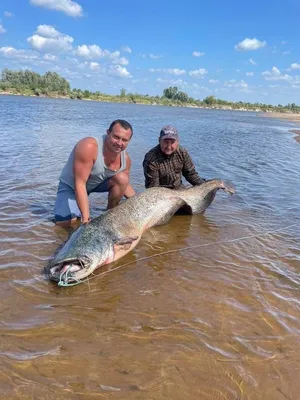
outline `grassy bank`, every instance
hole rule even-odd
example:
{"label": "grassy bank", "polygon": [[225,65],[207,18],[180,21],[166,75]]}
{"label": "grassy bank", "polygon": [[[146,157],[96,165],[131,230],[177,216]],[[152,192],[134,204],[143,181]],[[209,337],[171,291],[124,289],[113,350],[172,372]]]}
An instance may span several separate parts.
{"label": "grassy bank", "polygon": [[111,95],[103,93],[99,91],[93,92],[86,90],[71,88],[67,80],[56,73],[52,72],[48,72],[43,75],[27,70],[23,71],[15,71],[4,69],[1,74],[0,85],[0,94],[58,98],[66,98],[76,100],[90,100],[103,102],[154,105],[216,109],[248,111],[273,113],[276,112],[294,114],[300,114],[300,106],[293,103],[285,106],[281,105],[275,106],[269,104],[242,102],[231,102],[216,98],[213,96],[208,96],[202,100],[194,99],[178,89],[177,87],[169,87],[163,90],[162,96],[150,96],[147,94],[143,95],[136,93],[126,93],[125,89],[122,88],[119,95]]}

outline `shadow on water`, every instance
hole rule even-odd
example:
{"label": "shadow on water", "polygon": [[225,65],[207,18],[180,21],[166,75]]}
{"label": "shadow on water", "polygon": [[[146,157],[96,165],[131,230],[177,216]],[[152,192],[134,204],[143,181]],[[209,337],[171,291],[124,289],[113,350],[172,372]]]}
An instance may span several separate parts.
{"label": "shadow on water", "polygon": [[37,216],[45,215],[49,215],[50,211],[42,205],[40,204],[31,204],[30,207],[31,213],[34,215],[39,215]]}

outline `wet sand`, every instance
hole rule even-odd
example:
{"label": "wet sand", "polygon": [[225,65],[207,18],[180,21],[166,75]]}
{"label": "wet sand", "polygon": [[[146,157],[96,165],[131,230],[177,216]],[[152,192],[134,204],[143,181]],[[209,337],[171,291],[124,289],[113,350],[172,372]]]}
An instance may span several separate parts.
{"label": "wet sand", "polygon": [[[300,363],[300,228],[299,190],[300,148],[276,127],[285,127],[288,122],[257,118],[253,113],[229,112],[181,108],[153,107],[107,103],[66,101],[17,96],[0,96],[1,151],[0,164],[0,389],[0,399],[19,400],[121,400],[298,400],[300,391],[299,369]],[[219,191],[213,203],[203,215],[175,215],[167,225],[152,228],[144,234],[137,247],[117,262],[95,272],[88,282],[72,287],[60,288],[42,276],[43,269],[69,234],[52,223],[58,177],[74,143],[86,135],[96,136],[105,131],[113,116],[122,116],[134,123],[135,132],[128,151],[133,159],[131,177],[137,190],[142,190],[144,184],[142,166],[144,154],[156,143],[158,129],[169,121],[180,128],[182,139],[204,178],[221,177],[232,182],[238,191],[231,197]],[[91,216],[96,217],[106,205],[107,196],[93,193],[91,197]]]}
{"label": "wet sand", "polygon": [[[280,113],[264,113],[263,116],[266,117],[276,118],[278,119],[287,120],[296,124],[299,124],[300,127],[300,114]],[[300,142],[300,129],[292,129],[294,130],[290,130],[290,132],[296,134],[295,139],[299,144]]]}

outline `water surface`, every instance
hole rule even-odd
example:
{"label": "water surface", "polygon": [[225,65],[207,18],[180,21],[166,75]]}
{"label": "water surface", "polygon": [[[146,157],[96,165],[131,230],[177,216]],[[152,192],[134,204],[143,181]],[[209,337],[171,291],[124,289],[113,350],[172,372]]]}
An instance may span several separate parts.
{"label": "water surface", "polygon": [[[261,118],[254,113],[74,101],[0,96],[0,252],[1,318],[0,379],[2,396],[11,399],[37,398],[58,399],[230,399],[278,400],[299,398],[300,336],[300,293],[299,289],[300,245],[300,186],[299,182],[300,146],[287,129],[291,124],[267,118]],[[102,135],[115,118],[125,118],[134,126],[134,136],[128,148],[132,161],[132,182],[137,191],[143,190],[142,162],[145,152],[155,145],[160,128],[168,122],[176,125],[181,135],[181,143],[189,150],[201,177],[227,179],[234,183],[237,193],[233,198],[219,192],[214,202],[204,215],[176,215],[167,225],[149,229],[133,252],[104,270],[99,269],[88,283],[69,288],[60,288],[45,279],[41,273],[46,263],[67,237],[67,233],[52,223],[57,179],[72,147],[81,137]],[[92,194],[91,199],[92,216],[98,216],[106,205],[106,196]]]}

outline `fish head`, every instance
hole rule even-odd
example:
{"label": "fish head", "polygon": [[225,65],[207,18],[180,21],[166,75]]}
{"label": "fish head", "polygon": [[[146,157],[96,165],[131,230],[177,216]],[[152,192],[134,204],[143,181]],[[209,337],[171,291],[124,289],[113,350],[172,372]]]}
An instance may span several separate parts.
{"label": "fish head", "polygon": [[81,282],[91,274],[99,267],[114,261],[114,242],[110,235],[106,233],[94,234],[91,229],[87,229],[88,227],[83,226],[73,233],[73,234],[63,247],[57,254],[46,268],[46,273],[50,280],[58,282],[60,286],[66,286]]}

